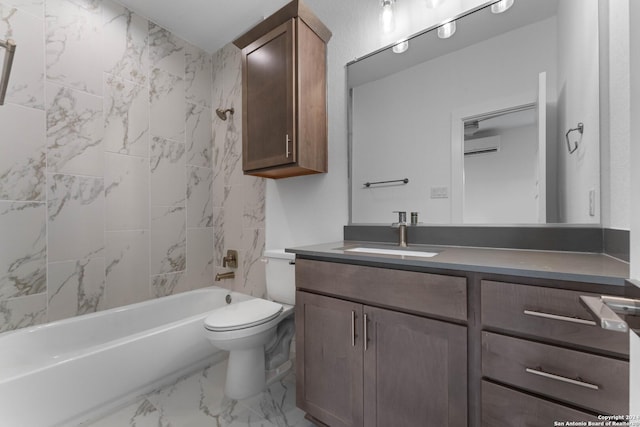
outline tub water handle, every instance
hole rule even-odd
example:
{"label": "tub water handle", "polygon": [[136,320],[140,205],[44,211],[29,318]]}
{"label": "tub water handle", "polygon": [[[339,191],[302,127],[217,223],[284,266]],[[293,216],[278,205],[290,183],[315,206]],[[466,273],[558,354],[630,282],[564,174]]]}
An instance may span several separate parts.
{"label": "tub water handle", "polygon": [[238,252],[235,250],[227,250],[227,254],[223,259],[223,267],[226,268],[226,267],[231,268],[237,268],[238,264]]}

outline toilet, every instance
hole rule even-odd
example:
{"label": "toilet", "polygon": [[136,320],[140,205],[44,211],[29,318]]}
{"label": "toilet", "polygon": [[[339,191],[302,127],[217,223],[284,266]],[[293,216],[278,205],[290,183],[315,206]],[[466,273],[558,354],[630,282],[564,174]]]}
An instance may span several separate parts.
{"label": "toilet", "polygon": [[252,298],[237,302],[232,301],[228,304],[209,313],[204,322],[206,336],[215,347],[229,352],[228,363],[225,386],[225,394],[232,399],[244,399],[263,391],[266,385],[284,376],[291,368],[292,364],[289,358],[290,345],[294,334],[295,272],[294,264],[295,255],[286,253],[282,250],[269,250],[264,252],[264,259],[266,263],[266,283],[268,299]]}

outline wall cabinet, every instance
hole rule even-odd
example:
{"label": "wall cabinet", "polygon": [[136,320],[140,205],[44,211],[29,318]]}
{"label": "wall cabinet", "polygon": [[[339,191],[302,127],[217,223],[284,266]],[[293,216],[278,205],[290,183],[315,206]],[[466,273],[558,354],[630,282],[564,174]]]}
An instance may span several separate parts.
{"label": "wall cabinet", "polygon": [[271,178],[278,178],[327,172],[327,116],[326,93],[326,44],[331,36],[330,32],[302,2],[293,1],[239,38],[233,43],[242,50],[243,105],[242,111],[243,133],[243,171],[247,174]]}
{"label": "wall cabinet", "polygon": [[[317,420],[333,427],[360,426],[467,426],[467,330],[465,326],[401,312],[396,310],[298,290],[296,296],[297,405]],[[328,274],[333,274],[333,281],[347,290],[366,282],[374,289],[380,284],[390,285],[384,278],[395,273],[404,274],[421,279],[413,281],[414,295],[426,294],[429,287],[421,288],[419,282],[427,282],[456,298],[464,295],[457,287],[461,278],[453,278],[449,284],[444,276],[299,260],[296,265],[298,283],[303,287],[309,283],[308,278],[316,277],[308,287],[321,286]],[[345,283],[339,280],[346,275],[354,274],[354,280]],[[323,270],[325,274],[315,275],[317,269]],[[453,285],[447,292],[446,285]],[[398,310],[407,309],[401,305]]]}

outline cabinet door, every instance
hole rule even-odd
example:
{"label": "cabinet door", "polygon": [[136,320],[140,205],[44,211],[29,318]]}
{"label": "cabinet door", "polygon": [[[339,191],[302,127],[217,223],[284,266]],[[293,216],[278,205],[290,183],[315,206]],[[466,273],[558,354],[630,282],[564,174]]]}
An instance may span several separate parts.
{"label": "cabinet door", "polygon": [[294,19],[291,19],[243,49],[243,122],[244,126],[243,141],[243,169],[246,171],[294,163],[296,155],[295,151],[294,117],[295,81],[294,77],[295,55],[294,45],[295,35]]}
{"label": "cabinet door", "polygon": [[333,427],[362,426],[362,340],[360,331],[362,331],[362,305],[341,300],[298,291],[296,295],[296,356],[297,406],[322,422]]}
{"label": "cabinet door", "polygon": [[365,330],[366,340],[364,352],[364,424],[368,427],[404,426],[409,427],[414,426],[418,427],[467,426],[467,360],[466,327],[377,308],[365,306],[364,310],[367,326]]}

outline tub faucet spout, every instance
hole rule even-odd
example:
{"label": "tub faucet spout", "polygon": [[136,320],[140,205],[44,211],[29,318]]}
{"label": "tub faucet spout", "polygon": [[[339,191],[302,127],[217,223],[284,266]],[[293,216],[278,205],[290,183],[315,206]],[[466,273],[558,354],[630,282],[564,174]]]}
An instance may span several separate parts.
{"label": "tub faucet spout", "polygon": [[228,272],[222,273],[217,273],[214,280],[217,281],[219,281],[225,279],[232,279],[235,277],[235,273],[232,271]]}

